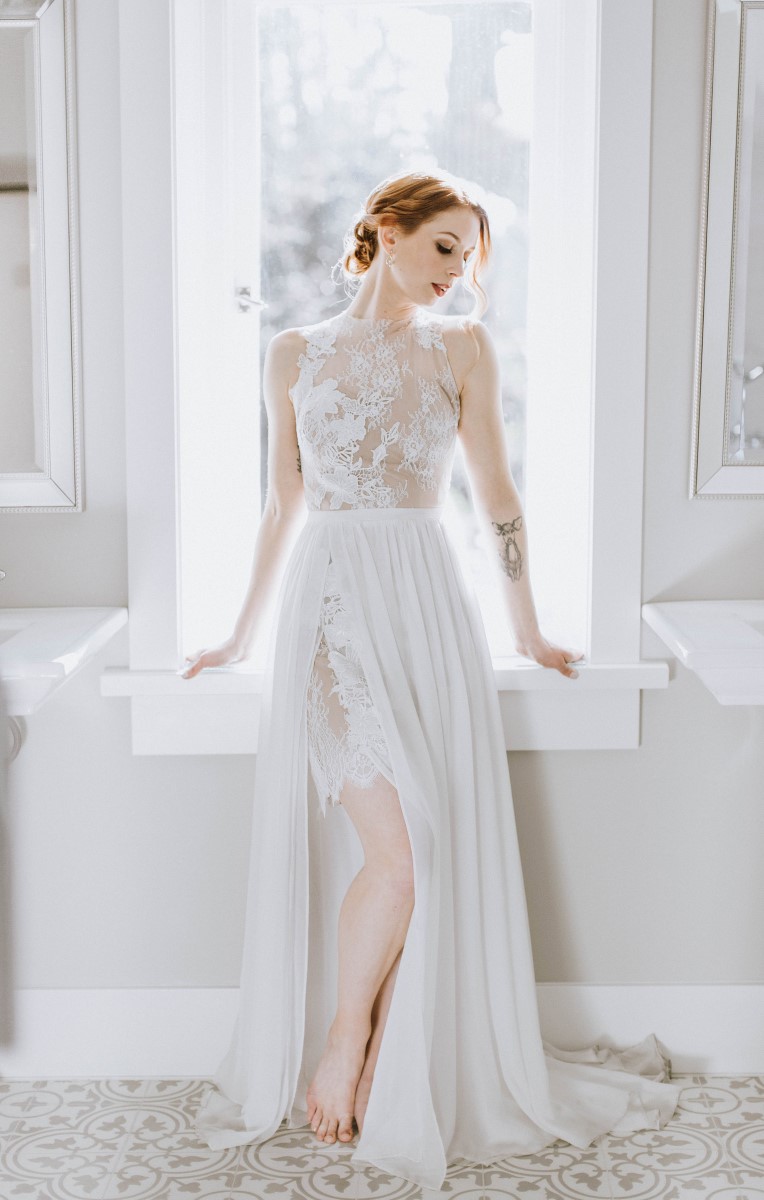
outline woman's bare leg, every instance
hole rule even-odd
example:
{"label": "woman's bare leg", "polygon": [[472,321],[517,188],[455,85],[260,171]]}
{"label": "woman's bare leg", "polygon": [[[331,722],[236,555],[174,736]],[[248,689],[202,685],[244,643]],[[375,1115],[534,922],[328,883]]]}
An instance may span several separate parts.
{"label": "woman's bare leg", "polygon": [[366,861],[352,882],[342,904],[339,921],[339,941],[338,1006],[323,1055],[307,1093],[308,1118],[320,1141],[351,1141],[355,1095],[372,1033],[372,1008],[404,944],[414,903],[413,866],[410,843],[396,788],[380,775],[372,788],[364,789],[348,783],[341,794],[341,800],[360,837]]}
{"label": "woman's bare leg", "polygon": [[402,953],[402,949],[398,954],[375,999],[371,1014],[372,1032],[367,1048],[362,1071],[355,1093],[354,1114],[360,1134],[362,1129],[380,1046],[394,989],[395,982]]}

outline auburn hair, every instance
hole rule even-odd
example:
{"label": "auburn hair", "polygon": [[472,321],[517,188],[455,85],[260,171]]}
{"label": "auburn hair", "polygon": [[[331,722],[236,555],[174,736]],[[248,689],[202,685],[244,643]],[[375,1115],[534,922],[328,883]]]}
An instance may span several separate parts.
{"label": "auburn hair", "polygon": [[355,283],[368,270],[379,249],[377,230],[381,224],[395,224],[406,234],[410,234],[444,210],[454,207],[468,208],[478,217],[480,228],[475,252],[468,262],[463,279],[467,290],[477,299],[471,316],[480,319],[488,307],[488,297],[479,282],[479,275],[489,260],[491,245],[488,217],[484,207],[470,194],[467,183],[445,174],[406,172],[385,178],[368,195],[360,215],[346,232],[343,239],[343,254],[340,263],[347,280]]}

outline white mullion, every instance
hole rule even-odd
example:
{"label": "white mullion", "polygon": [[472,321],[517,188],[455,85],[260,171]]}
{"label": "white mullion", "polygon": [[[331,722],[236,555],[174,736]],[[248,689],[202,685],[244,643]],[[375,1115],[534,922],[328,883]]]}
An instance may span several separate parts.
{"label": "white mullion", "polygon": [[528,396],[526,415],[526,511],[528,516],[530,569],[543,632],[573,648],[587,650],[590,537],[589,495],[591,472],[591,346],[592,342],[595,133],[596,0],[538,0],[533,9],[534,102],[529,205]]}
{"label": "white mullion", "polygon": [[130,665],[133,669],[176,668],[178,656],[178,595],[179,591],[176,418],[177,369],[175,335],[175,202],[173,170],[175,159],[172,112],[173,30],[170,0],[119,0],[119,28],[121,97],[122,209],[124,280],[124,363],[126,422]]}
{"label": "white mullion", "polygon": [[651,89],[652,15],[650,0],[637,0],[629,6],[608,6],[597,0],[538,0],[534,7],[534,129],[531,159],[529,310],[529,380],[526,506],[529,524],[531,569],[541,615],[551,633],[586,651],[592,663],[633,662],[639,660]]}
{"label": "white mullion", "polygon": [[628,5],[600,4],[600,31],[598,53],[598,103],[597,198],[593,367],[593,435],[591,513],[592,549],[590,608],[591,659],[598,662],[630,662],[639,660],[641,621],[641,579],[646,369],[652,50],[652,0],[634,0]]}

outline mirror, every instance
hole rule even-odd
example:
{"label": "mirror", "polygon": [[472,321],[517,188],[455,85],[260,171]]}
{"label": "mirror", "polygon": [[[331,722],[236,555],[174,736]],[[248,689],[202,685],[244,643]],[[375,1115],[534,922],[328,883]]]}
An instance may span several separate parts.
{"label": "mirror", "polygon": [[703,206],[701,225],[691,477],[690,495],[764,498],[764,202],[764,5],[758,0],[710,0],[708,15]]}
{"label": "mirror", "polygon": [[7,511],[82,511],[80,462],[81,398],[79,338],[79,293],[74,103],[73,0],[0,0],[0,363],[0,509]]}

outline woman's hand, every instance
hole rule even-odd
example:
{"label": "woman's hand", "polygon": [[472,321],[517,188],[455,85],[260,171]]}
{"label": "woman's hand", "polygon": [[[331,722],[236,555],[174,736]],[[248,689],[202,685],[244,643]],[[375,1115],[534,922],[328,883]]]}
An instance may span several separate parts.
{"label": "woman's hand", "polygon": [[242,646],[233,639],[228,639],[218,647],[207,649],[198,650],[184,660],[189,665],[181,672],[181,676],[188,679],[192,678],[205,668],[218,667],[241,661],[247,657],[248,649]]}
{"label": "woman's hand", "polygon": [[585,657],[582,651],[575,650],[568,650],[551,643],[540,634],[530,642],[516,645],[517,652],[544,667],[555,669],[565,676],[574,679],[578,677],[578,671],[568,665]]}

